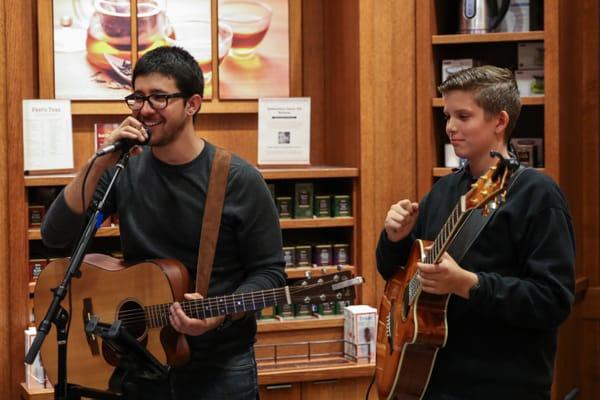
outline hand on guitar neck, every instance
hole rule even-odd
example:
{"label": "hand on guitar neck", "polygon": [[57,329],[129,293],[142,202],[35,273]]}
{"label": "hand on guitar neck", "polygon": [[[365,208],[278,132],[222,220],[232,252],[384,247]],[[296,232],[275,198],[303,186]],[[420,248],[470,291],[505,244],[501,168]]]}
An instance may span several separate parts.
{"label": "hand on guitar neck", "polygon": [[[179,302],[174,302],[170,308],[169,320],[171,325],[177,332],[191,336],[198,336],[216,328],[224,321],[225,317],[224,315],[203,319],[191,318],[185,314],[184,310]],[[185,300],[198,300],[204,298],[198,293],[184,293]]]}
{"label": "hand on guitar neck", "polygon": [[428,264],[421,262],[417,262],[418,276],[423,291],[428,293],[440,295],[454,294],[466,299],[469,299],[469,290],[479,282],[478,276],[474,273],[464,269],[446,252],[444,252],[438,264]]}
{"label": "hand on guitar neck", "polygon": [[406,199],[404,199],[393,205],[391,207],[386,217],[384,226],[388,239],[393,242],[399,241],[407,237],[413,229],[418,217],[419,208],[419,204]]}

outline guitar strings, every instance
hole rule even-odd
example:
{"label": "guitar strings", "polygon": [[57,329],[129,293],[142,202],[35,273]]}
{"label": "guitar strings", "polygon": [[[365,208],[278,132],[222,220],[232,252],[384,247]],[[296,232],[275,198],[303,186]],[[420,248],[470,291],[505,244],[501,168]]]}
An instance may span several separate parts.
{"label": "guitar strings", "polygon": [[[180,302],[185,313],[189,316],[195,314],[199,316],[201,311],[204,318],[226,314],[232,306],[234,314],[237,308],[242,309],[239,311],[254,310],[264,307],[256,307],[256,304],[264,304],[269,300],[274,302],[273,304],[287,303],[287,297],[284,287],[258,292],[244,293],[193,300]],[[119,319],[128,326],[150,325],[148,327],[158,327],[168,324],[169,310],[172,303],[167,303],[147,306],[133,310],[125,310],[118,314]],[[315,283],[302,286],[293,286],[289,287],[290,295],[296,295],[319,286],[323,286],[323,283]]]}

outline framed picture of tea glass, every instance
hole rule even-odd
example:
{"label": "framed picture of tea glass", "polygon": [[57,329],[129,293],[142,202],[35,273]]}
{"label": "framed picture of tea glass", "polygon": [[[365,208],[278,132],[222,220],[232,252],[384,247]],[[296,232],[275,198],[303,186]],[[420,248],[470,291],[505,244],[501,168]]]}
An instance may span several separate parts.
{"label": "framed picture of tea glass", "polygon": [[[138,0],[138,14],[137,18],[138,34],[138,58],[151,49],[164,45],[181,47],[188,51],[196,60],[203,73],[204,79],[204,99],[212,98],[212,75],[211,0],[164,0],[163,7],[159,8],[155,19],[156,5],[154,0]],[[226,41],[219,40],[220,46],[227,46]],[[231,33],[229,33],[229,47],[231,43]],[[228,46],[224,53],[228,51]]]}
{"label": "framed picture of tea glass", "polygon": [[[84,100],[105,99],[121,99],[130,92],[131,58],[131,2],[127,0],[53,0],[54,94],[56,99],[80,99]],[[161,0],[152,0],[157,3]]]}
{"label": "framed picture of tea glass", "polygon": [[289,33],[289,7],[288,0],[218,0],[218,14],[219,32],[232,32],[231,46],[226,55],[219,54],[219,99],[253,99],[265,97],[288,97],[290,92]]}

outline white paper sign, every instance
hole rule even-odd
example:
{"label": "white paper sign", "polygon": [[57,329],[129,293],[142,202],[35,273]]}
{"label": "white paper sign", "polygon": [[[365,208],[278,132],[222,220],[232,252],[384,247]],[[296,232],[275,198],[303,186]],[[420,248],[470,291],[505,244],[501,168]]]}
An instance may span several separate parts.
{"label": "white paper sign", "polygon": [[310,164],[310,98],[260,98],[259,103],[258,150],[258,165],[273,164]]}
{"label": "white paper sign", "polygon": [[71,105],[69,100],[23,100],[23,134],[24,156],[24,171],[59,170],[74,169]]}

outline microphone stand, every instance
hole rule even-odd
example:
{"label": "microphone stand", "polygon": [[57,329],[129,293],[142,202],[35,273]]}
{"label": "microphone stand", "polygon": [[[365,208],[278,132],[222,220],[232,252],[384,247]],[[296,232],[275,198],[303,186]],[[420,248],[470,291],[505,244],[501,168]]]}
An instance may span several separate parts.
{"label": "microphone stand", "polygon": [[67,294],[72,277],[80,278],[81,274],[80,267],[91,240],[94,236],[103,221],[103,210],[106,201],[117,179],[126,166],[129,160],[129,151],[123,151],[116,165],[116,171],[95,211],[84,230],[80,239],[73,251],[63,280],[56,288],[52,289],[54,296],[44,318],[39,325],[36,336],[25,358],[25,362],[29,364],[33,363],[45,338],[50,331],[52,322],[56,325],[57,333],[58,359],[58,378],[55,388],[55,400],[69,400],[69,386],[67,382],[67,351],[69,316],[68,311],[62,307],[61,303]]}

